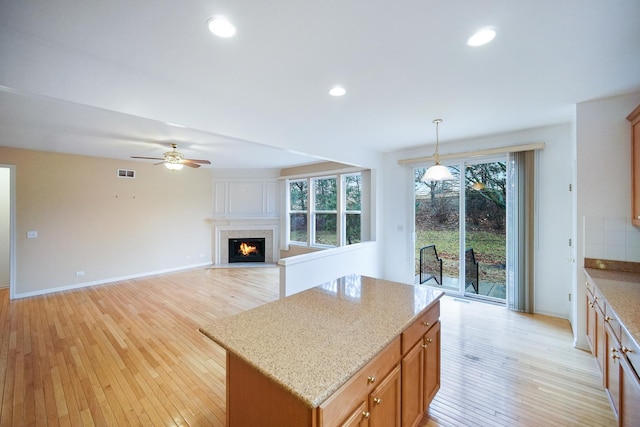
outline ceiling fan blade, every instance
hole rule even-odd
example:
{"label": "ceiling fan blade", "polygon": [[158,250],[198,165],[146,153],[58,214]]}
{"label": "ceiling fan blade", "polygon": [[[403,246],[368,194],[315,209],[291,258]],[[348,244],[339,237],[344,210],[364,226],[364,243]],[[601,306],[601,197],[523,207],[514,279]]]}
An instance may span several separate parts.
{"label": "ceiling fan blade", "polygon": [[[157,165],[163,164],[167,162],[165,161],[160,161],[162,162],[154,163],[154,166]],[[159,160],[161,159],[156,159]]]}
{"label": "ceiling fan blade", "polygon": [[199,168],[200,166],[200,164],[198,164],[186,159],[184,159],[181,163],[186,166],[193,168]]}
{"label": "ceiling fan blade", "polygon": [[164,158],[148,157],[131,156],[131,158],[140,159],[158,160],[164,160]]}
{"label": "ceiling fan blade", "polygon": [[193,163],[206,164],[211,164],[211,162],[207,160],[191,159],[184,159],[184,161],[188,161]]}

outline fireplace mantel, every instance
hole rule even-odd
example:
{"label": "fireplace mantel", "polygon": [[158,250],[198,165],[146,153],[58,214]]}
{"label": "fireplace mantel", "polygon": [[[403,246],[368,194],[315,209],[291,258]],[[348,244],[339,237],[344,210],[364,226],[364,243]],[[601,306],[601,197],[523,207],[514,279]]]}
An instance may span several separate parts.
{"label": "fireplace mantel", "polygon": [[226,264],[229,262],[228,257],[228,238],[265,238],[265,263],[275,263],[279,260],[278,241],[278,230],[279,218],[259,218],[231,219],[228,218],[223,220],[219,219],[213,221],[214,242],[213,246],[213,258],[214,264]]}

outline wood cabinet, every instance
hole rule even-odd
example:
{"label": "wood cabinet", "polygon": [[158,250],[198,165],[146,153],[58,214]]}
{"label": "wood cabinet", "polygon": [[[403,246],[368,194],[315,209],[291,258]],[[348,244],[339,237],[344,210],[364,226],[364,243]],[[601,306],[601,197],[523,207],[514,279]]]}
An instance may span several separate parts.
{"label": "wood cabinet", "polygon": [[618,425],[622,427],[636,427],[640,425],[640,379],[637,373],[640,368],[640,349],[616,314],[615,309],[606,300],[594,282],[587,282],[587,336],[592,348],[593,355],[597,357],[602,370],[603,383],[609,396],[614,414],[618,420]]}
{"label": "wood cabinet", "polygon": [[369,427],[374,427],[401,426],[401,368],[399,364],[369,396],[369,406],[370,418]]}
{"label": "wood cabinet", "polygon": [[608,325],[605,329],[604,339],[606,344],[607,352],[605,366],[606,368],[603,372],[604,384],[610,399],[612,408],[615,416],[618,417],[620,404],[620,365],[619,361],[621,357],[619,350],[619,346],[618,342]]}
{"label": "wood cabinet", "polygon": [[[389,418],[384,410],[389,408],[396,399],[389,398],[393,392],[393,387],[397,377],[397,386],[400,387],[400,374],[395,375],[395,371],[401,360],[401,341],[399,336],[324,402],[318,407],[318,425],[323,426],[346,425],[360,425],[365,426],[376,425],[374,418],[378,417]],[[400,414],[400,408],[398,403],[398,419]],[[373,399],[379,399],[380,403],[374,402]],[[401,397],[398,388],[397,396]],[[388,424],[389,426],[400,425],[398,424]],[[375,406],[375,410],[371,410]]]}
{"label": "wood cabinet", "polygon": [[640,381],[633,367],[629,364],[628,359],[622,357],[619,362],[620,364],[620,398],[619,421],[619,425],[623,427],[635,427],[640,426]]}
{"label": "wood cabinet", "polygon": [[348,426],[375,427],[414,426],[419,423],[440,386],[440,342],[439,301],[424,313],[336,391],[316,408],[310,408],[296,397],[235,355],[227,353],[227,420],[229,426],[262,425],[295,426]]}
{"label": "wood cabinet", "polygon": [[606,346],[604,334],[604,316],[603,302],[598,290],[594,285],[587,282],[587,291],[586,296],[587,338],[591,348],[592,353],[596,358],[599,368],[604,374],[606,353]]}
{"label": "wood cabinet", "polygon": [[421,420],[426,409],[424,405],[424,351],[422,341],[418,341],[414,346],[402,359],[402,423],[403,427],[414,426]]}
{"label": "wood cabinet", "polygon": [[433,399],[440,388],[440,322],[437,322],[429,331],[425,336],[424,341],[425,351],[424,364],[425,362],[424,393],[424,404],[425,410]]}
{"label": "wood cabinet", "polygon": [[632,193],[631,197],[632,205],[632,210],[631,214],[632,222],[634,226],[640,227],[640,105],[633,110],[633,112],[626,118],[631,122],[632,130]]}
{"label": "wood cabinet", "polygon": [[402,427],[417,426],[440,387],[440,333],[439,310],[432,309],[408,328],[403,335],[402,384]]}
{"label": "wood cabinet", "polygon": [[[339,425],[344,427],[348,426],[373,427],[400,426],[401,418],[401,393],[400,383],[401,379],[400,370],[400,365],[397,365],[380,383],[368,396],[355,400],[359,403],[346,415],[346,419],[338,423],[334,423],[330,418],[329,413],[325,411],[320,421],[320,425]],[[342,410],[344,404],[349,400],[349,396],[338,396],[330,402],[330,406],[338,409],[338,411]],[[368,380],[370,384],[376,382],[376,379]]]}

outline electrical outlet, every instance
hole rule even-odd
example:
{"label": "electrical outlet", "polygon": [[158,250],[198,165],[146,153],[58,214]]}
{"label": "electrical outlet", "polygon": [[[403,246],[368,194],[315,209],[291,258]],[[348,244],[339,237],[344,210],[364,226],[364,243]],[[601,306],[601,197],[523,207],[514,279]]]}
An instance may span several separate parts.
{"label": "electrical outlet", "polygon": [[37,238],[38,236],[37,231],[27,231],[27,238],[30,239]]}
{"label": "electrical outlet", "polygon": [[570,292],[568,295],[568,301],[571,302],[572,298],[572,296]]}
{"label": "electrical outlet", "polygon": [[76,277],[84,276],[85,274],[85,272],[83,271],[76,271],[75,276],[76,274]]}

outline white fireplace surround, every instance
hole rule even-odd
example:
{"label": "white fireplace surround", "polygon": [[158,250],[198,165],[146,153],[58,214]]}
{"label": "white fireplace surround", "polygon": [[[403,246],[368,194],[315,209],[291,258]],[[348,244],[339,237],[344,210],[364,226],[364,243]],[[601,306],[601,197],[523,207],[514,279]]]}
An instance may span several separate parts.
{"label": "white fireplace surround", "polygon": [[273,263],[277,262],[276,254],[278,253],[278,246],[275,236],[278,236],[278,226],[274,225],[218,225],[214,227],[214,256],[213,258],[214,264],[225,264],[229,263],[228,248],[228,240],[235,238],[265,238],[265,263]]}

